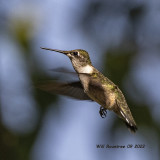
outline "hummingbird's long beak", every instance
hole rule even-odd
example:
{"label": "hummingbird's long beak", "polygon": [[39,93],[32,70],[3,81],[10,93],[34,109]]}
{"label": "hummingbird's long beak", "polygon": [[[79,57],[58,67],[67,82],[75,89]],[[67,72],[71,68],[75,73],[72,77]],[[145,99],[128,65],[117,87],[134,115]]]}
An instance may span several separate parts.
{"label": "hummingbird's long beak", "polygon": [[47,48],[42,47],[40,47],[41,49],[53,51],[65,54],[66,55],[70,52],[67,51],[60,50]]}

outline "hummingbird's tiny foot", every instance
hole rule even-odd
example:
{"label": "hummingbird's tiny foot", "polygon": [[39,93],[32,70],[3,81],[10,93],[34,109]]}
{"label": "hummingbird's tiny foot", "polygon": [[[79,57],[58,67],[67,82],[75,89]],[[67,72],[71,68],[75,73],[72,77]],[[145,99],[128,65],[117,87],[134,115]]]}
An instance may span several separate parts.
{"label": "hummingbird's tiny foot", "polygon": [[99,112],[101,117],[104,118],[105,118],[107,114],[107,110],[103,107],[101,105]]}

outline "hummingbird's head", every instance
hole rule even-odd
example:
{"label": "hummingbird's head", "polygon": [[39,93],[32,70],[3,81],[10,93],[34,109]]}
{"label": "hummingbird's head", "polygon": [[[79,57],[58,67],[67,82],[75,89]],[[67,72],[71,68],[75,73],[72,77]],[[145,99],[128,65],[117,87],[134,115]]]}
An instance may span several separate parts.
{"label": "hummingbird's head", "polygon": [[73,50],[67,51],[60,50],[47,48],[40,48],[42,49],[58,52],[64,54],[69,57],[75,70],[78,72],[80,68],[87,66],[92,66],[90,58],[88,52],[84,50],[80,49]]}

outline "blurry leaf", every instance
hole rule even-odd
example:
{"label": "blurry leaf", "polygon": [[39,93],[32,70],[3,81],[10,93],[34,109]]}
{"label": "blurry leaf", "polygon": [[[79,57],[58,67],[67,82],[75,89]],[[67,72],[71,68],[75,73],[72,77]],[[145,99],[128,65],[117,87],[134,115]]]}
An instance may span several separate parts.
{"label": "blurry leaf", "polygon": [[16,40],[20,47],[22,47],[23,50],[24,48],[24,53],[29,54],[30,54],[29,50],[30,51],[33,39],[32,40],[33,36],[33,22],[31,20],[27,19],[23,20],[21,19],[13,18],[11,24],[9,24],[13,27],[10,28],[11,34],[12,34],[14,39]]}
{"label": "blurry leaf", "polygon": [[135,7],[134,6],[131,10],[130,8],[129,14],[130,18],[133,23],[137,23],[137,19],[138,21],[144,14],[146,8],[144,7],[146,6],[140,5]]}
{"label": "blurry leaf", "polygon": [[126,75],[127,75],[130,68],[130,63],[134,55],[135,51],[133,50],[126,49],[122,48],[117,48],[115,49],[111,49],[108,51],[107,52],[105,59],[105,75],[109,78],[116,84],[121,85],[121,83]]}

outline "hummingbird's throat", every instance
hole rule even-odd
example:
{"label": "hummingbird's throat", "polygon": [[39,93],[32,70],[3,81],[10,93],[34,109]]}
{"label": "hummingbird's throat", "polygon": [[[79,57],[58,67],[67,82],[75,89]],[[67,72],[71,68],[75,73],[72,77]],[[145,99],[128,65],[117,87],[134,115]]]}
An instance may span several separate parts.
{"label": "hummingbird's throat", "polygon": [[78,73],[83,73],[92,74],[93,72],[93,66],[89,65],[85,65],[87,66],[83,66],[76,68],[74,69],[76,69]]}

